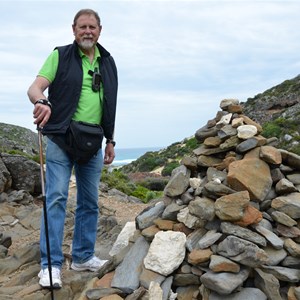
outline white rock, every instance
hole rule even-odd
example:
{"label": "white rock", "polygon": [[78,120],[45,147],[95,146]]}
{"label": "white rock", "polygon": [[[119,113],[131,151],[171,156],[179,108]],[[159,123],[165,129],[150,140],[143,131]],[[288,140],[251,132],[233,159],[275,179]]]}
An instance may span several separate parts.
{"label": "white rock", "polygon": [[242,125],[237,128],[238,134],[238,138],[244,139],[248,139],[256,135],[257,133],[257,127],[253,125]]}
{"label": "white rock", "polygon": [[237,105],[239,104],[239,100],[237,99],[223,99],[223,101],[222,99],[220,103],[220,107],[222,110],[226,110],[229,106],[230,105]]}
{"label": "white rock", "polygon": [[219,122],[217,122],[217,125],[226,125],[230,124],[230,122],[232,117],[232,113],[229,113],[229,114],[222,116]]}
{"label": "white rock", "polygon": [[244,124],[243,122],[243,118],[236,118],[232,120],[231,124],[233,128],[236,128]]}
{"label": "white rock", "polygon": [[170,291],[169,300],[176,300],[177,298],[177,293],[174,293],[172,290]]}
{"label": "white rock", "polygon": [[285,141],[289,141],[293,139],[293,137],[291,135],[287,134],[285,134],[284,137],[283,137]]}
{"label": "white rock", "polygon": [[155,235],[148,252],[144,260],[145,268],[153,271],[165,276],[167,276],[177,269],[183,261],[185,257],[186,248],[185,246],[186,240],[186,236],[183,232],[165,231],[160,231]]}
{"label": "white rock", "polygon": [[162,300],[163,294],[163,292],[159,284],[159,283],[152,281],[150,282],[149,291],[149,300]]}
{"label": "white rock", "polygon": [[113,256],[120,252],[123,249],[128,245],[130,237],[133,236],[134,232],[135,232],[136,228],[135,222],[127,222],[118,236],[112,248],[109,253],[110,256]]}
{"label": "white rock", "polygon": [[214,178],[213,181],[217,183],[221,184],[221,180],[218,178]]}
{"label": "white rock", "polygon": [[194,189],[196,189],[200,187],[202,180],[199,178],[197,178],[193,177],[195,178],[190,178],[189,181],[190,186]]}

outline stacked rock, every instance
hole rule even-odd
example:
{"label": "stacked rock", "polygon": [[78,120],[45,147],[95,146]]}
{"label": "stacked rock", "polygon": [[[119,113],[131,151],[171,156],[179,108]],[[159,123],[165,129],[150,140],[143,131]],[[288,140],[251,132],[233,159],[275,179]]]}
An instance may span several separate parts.
{"label": "stacked rock", "polygon": [[275,147],[277,138],[267,139],[260,135],[262,127],[244,115],[237,99],[222,100],[216,117],[196,132],[195,136],[200,145],[191,155],[183,158],[180,167],[175,169],[164,191],[164,199],[141,213],[136,219],[136,230],[128,246],[123,246],[123,259],[119,262],[112,275],[111,287],[118,291],[121,299],[177,299],[182,300],[197,299],[212,300],[241,299],[245,300],[250,299],[263,300],[300,299],[300,231],[299,227],[300,211],[300,156]]}

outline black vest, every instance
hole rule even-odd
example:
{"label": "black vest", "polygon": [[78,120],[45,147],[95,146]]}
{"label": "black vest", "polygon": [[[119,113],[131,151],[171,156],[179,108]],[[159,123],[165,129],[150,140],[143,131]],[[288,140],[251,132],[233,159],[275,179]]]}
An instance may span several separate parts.
{"label": "black vest", "polygon": [[[80,57],[77,44],[74,40],[73,44],[55,48],[59,50],[59,60],[57,72],[54,81],[50,84],[48,92],[48,98],[52,105],[52,112],[49,120],[43,129],[43,134],[64,134],[69,126],[72,117],[76,110],[79,101],[82,85],[83,74],[81,57]],[[104,136],[109,139],[113,139],[115,121],[117,97],[118,81],[116,65],[110,53],[103,48],[100,44],[96,44],[101,54],[100,63],[100,72],[102,77],[104,90],[102,126],[104,131]]]}

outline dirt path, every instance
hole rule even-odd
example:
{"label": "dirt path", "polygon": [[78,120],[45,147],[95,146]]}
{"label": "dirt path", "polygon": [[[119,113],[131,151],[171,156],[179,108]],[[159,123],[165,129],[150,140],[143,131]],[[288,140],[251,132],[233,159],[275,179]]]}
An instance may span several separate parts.
{"label": "dirt path", "polygon": [[[100,215],[111,215],[115,216],[119,225],[124,226],[127,222],[134,221],[136,216],[149,205],[142,203],[133,203],[128,201],[117,199],[119,197],[109,196],[105,193],[100,193],[99,202],[100,211],[101,211]],[[30,234],[23,237],[18,237],[18,239],[13,239],[13,243],[9,248],[9,255],[13,254],[16,250],[24,245],[29,244],[33,242],[39,242],[40,229],[36,230],[31,230]],[[75,193],[76,191],[75,186],[71,186],[70,188],[68,204],[69,209],[75,210],[76,201],[75,198]],[[42,211],[42,203],[39,199],[39,201],[35,201],[35,209]],[[12,226],[9,230],[14,230]]]}

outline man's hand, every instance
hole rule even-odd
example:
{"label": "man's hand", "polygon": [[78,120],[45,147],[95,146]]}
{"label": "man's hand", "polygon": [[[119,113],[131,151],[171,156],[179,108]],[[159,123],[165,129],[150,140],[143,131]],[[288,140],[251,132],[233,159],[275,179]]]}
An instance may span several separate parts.
{"label": "man's hand", "polygon": [[111,143],[107,143],[109,144],[106,144],[104,157],[104,164],[111,164],[113,161],[115,157],[115,154],[114,147]]}
{"label": "man's hand", "polygon": [[48,121],[50,117],[51,113],[51,108],[47,105],[40,103],[35,103],[40,99],[47,99],[47,97],[42,93],[49,87],[50,83],[51,82],[47,79],[41,76],[37,76],[36,78],[29,88],[27,92],[28,96],[30,100],[35,106],[33,111],[33,115],[35,119],[34,124],[37,124],[38,127],[42,128]]}
{"label": "man's hand", "polygon": [[39,126],[37,127],[43,128],[44,126],[48,121],[51,115],[51,108],[47,105],[38,103],[34,105],[33,115],[35,119],[34,124],[36,124]]}

